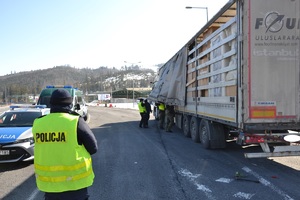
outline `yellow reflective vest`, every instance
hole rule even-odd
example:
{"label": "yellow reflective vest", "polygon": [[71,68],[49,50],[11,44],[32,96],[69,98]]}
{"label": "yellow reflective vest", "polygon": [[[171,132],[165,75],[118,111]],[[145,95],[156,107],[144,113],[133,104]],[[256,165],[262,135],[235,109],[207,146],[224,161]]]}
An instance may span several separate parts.
{"label": "yellow reflective vest", "polygon": [[35,120],[33,126],[32,131],[35,143],[34,156],[34,168],[35,170],[37,187],[44,192],[61,192],[80,189],[88,187],[93,184],[94,174],[92,167],[92,158],[83,145],[79,145],[77,141],[77,125],[79,116],[72,115],[67,113],[50,113],[50,114]]}
{"label": "yellow reflective vest", "polygon": [[139,102],[138,104],[138,108],[140,113],[146,113],[146,107],[144,106],[142,106],[142,102]]}
{"label": "yellow reflective vest", "polygon": [[164,111],[165,109],[165,105],[162,103],[160,103],[158,107],[159,110]]}

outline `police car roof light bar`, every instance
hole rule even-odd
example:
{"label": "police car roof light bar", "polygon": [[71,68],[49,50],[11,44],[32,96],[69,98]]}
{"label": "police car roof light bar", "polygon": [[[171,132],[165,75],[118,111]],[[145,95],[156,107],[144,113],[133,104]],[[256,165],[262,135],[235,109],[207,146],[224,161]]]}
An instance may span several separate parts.
{"label": "police car roof light bar", "polygon": [[10,109],[13,110],[17,108],[38,108],[42,109],[48,107],[45,105],[12,105],[11,104]]}
{"label": "police car roof light bar", "polygon": [[68,85],[47,85],[46,88],[74,88],[72,86]]}

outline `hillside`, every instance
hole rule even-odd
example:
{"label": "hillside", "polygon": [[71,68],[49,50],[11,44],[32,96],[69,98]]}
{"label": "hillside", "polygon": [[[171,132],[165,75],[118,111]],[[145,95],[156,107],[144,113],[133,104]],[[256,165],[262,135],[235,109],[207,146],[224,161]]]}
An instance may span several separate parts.
{"label": "hillside", "polygon": [[154,79],[155,75],[154,71],[150,69],[145,69],[138,66],[127,67],[120,70],[113,68],[102,67],[95,69],[86,68],[82,69],[73,68],[68,66],[58,66],[48,69],[31,71],[29,72],[23,72],[2,76],[0,78],[0,102],[4,103],[13,101],[12,99],[31,94],[35,96],[47,85],[71,85],[80,89],[86,94],[99,92],[124,90],[126,88],[132,88],[134,83],[135,88],[151,87],[151,83]]}

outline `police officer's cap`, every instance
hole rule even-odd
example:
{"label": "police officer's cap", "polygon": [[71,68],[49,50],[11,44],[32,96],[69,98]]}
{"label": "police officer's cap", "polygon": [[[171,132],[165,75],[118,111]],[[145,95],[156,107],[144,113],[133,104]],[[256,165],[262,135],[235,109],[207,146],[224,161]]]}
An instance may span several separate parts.
{"label": "police officer's cap", "polygon": [[72,98],[70,94],[67,90],[63,89],[58,89],[54,90],[51,96],[50,100],[50,104],[53,105],[70,105],[72,102]]}

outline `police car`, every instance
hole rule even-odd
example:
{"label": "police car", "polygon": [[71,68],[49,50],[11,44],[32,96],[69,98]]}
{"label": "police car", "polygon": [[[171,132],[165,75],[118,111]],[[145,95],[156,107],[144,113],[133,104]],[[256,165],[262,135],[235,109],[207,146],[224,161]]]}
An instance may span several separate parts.
{"label": "police car", "polygon": [[50,109],[43,105],[12,105],[9,110],[5,112],[0,115],[0,163],[16,162],[21,161],[26,161],[33,160],[34,156],[34,143],[32,131],[31,132],[33,123],[36,118],[50,113]]}

